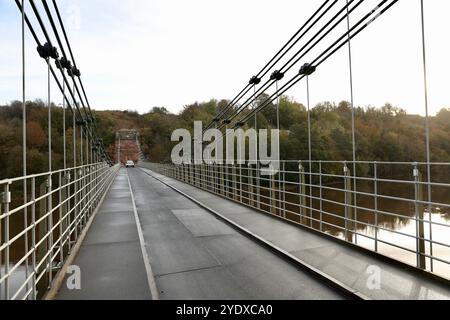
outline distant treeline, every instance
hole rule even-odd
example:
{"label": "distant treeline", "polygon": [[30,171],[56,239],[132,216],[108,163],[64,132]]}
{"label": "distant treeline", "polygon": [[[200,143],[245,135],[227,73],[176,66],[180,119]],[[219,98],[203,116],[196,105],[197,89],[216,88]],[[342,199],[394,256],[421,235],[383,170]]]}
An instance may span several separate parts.
{"label": "distant treeline", "polygon": [[[409,115],[403,110],[388,104],[378,108],[372,107],[355,107],[356,160],[390,161],[401,162],[426,161],[425,134],[425,118],[417,115]],[[138,129],[141,133],[143,152],[153,161],[169,161],[171,149],[174,144],[170,139],[172,131],[178,128],[185,128],[192,130],[194,120],[202,121],[205,125],[214,119],[215,115],[227,105],[227,100],[212,100],[204,103],[195,103],[184,107],[180,114],[173,114],[163,107],[153,107],[150,112],[141,115],[132,111],[95,111],[97,131],[113,155],[114,148],[115,131],[123,128]],[[320,103],[311,109],[312,158],[319,160],[352,160],[352,126],[351,117],[352,111],[348,102],[343,101],[338,104],[328,102]],[[305,106],[287,97],[281,97],[280,102],[280,142],[281,158],[287,160],[308,160],[308,142],[307,111]],[[7,106],[0,106],[0,178],[21,175],[22,143],[22,111],[20,102],[13,102]],[[28,161],[28,172],[32,173],[46,170],[48,153],[47,135],[48,129],[47,106],[40,100],[27,103]],[[450,162],[450,109],[443,108],[435,117],[430,117],[430,132],[431,158],[433,162]],[[61,107],[52,106],[52,130],[54,169],[62,166],[62,137],[63,119]],[[258,128],[274,128],[276,124],[276,106],[272,103],[257,116]],[[68,142],[73,138],[72,119],[69,112],[66,121],[66,131]],[[72,164],[72,143],[68,143],[68,165]],[[257,105],[265,100],[266,96],[262,95],[258,98]],[[253,118],[246,126],[251,128],[254,122]]]}
{"label": "distant treeline", "polygon": [[[426,161],[425,134],[425,118],[417,115],[409,115],[403,110],[388,104],[379,108],[371,107],[356,107],[355,112],[356,154],[358,160],[391,161]],[[352,127],[351,118],[352,111],[348,102],[343,101],[338,104],[326,102],[316,105],[311,111],[312,158],[319,160],[352,160]],[[147,147],[147,152],[154,161],[162,161],[169,160],[171,147],[170,136],[172,131],[176,128],[185,128],[192,129],[193,120],[201,120],[205,124],[209,123],[215,116],[217,112],[221,110],[227,105],[227,101],[220,101],[212,100],[205,103],[197,103],[187,106],[177,115],[171,114],[164,108],[155,107],[148,113],[143,115],[145,126],[142,131],[143,140]],[[281,158],[287,160],[308,160],[308,139],[307,110],[304,105],[298,103],[287,97],[282,97],[280,101],[280,129],[282,130],[280,140]],[[450,109],[443,109],[434,117],[430,118],[432,162],[450,162]],[[271,128],[276,127],[276,106],[271,104],[257,116],[258,128]],[[252,118],[246,126],[251,128],[255,122]],[[260,102],[266,100],[263,95],[257,100]]]}

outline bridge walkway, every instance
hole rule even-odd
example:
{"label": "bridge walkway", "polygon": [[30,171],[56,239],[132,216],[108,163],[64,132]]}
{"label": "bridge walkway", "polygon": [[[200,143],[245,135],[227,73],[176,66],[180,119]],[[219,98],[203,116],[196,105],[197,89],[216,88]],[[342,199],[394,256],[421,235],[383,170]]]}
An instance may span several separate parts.
{"label": "bridge walkway", "polygon": [[[56,299],[345,299],[351,296],[322,281],[239,232],[214,216],[210,212],[144,172],[139,168],[122,169],[119,173],[100,210],[96,216],[79,251],[72,264],[79,266],[81,271],[81,290],[69,290],[64,280]],[[227,202],[221,202],[222,207]]]}

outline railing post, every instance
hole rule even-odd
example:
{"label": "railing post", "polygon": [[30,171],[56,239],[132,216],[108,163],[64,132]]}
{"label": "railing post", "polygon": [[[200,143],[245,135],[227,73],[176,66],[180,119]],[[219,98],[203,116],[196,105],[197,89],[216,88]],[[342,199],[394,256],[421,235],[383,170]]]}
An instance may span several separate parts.
{"label": "railing post", "polygon": [[209,171],[211,176],[210,177],[210,189],[214,194],[215,190],[215,165],[212,161],[208,163],[209,169]]}
{"label": "railing post", "polygon": [[64,180],[65,182],[64,195],[65,199],[69,199],[66,203],[64,211],[64,215],[67,217],[64,220],[65,230],[67,241],[68,246],[67,247],[69,253],[71,248],[70,243],[70,214],[68,213],[70,209],[70,186],[69,186],[71,179],[70,171],[65,171],[65,176]]}
{"label": "railing post", "polygon": [[248,197],[249,205],[255,207],[254,191],[253,184],[253,171],[251,163],[249,161],[248,166]]}
{"label": "railing post", "polygon": [[220,186],[219,184],[219,188],[222,194],[223,195],[225,196],[225,176],[224,170],[225,165],[224,163],[220,165],[220,178],[219,178],[222,182]]}
{"label": "railing post", "polygon": [[220,175],[220,170],[221,166],[220,162],[217,162],[215,165],[215,183],[216,193],[219,194],[220,194],[220,182],[221,184]]}
{"label": "railing post", "polygon": [[[353,242],[353,233],[354,229],[353,214],[352,201],[353,197],[352,196],[352,192],[351,173],[348,167],[346,162],[344,162],[343,173],[344,171],[344,187],[345,209],[345,237],[348,242]],[[348,231],[353,230],[350,232]]]}
{"label": "railing post", "polygon": [[229,165],[227,164],[224,165],[225,179],[224,177],[225,181],[224,189],[225,197],[228,197],[229,199],[229,189],[230,182],[229,169]]}
{"label": "railing post", "polygon": [[87,173],[86,174],[86,182],[87,194],[88,212],[88,217],[90,217],[93,211],[91,200],[92,198],[91,190],[92,192],[91,186],[92,188],[90,181],[91,183],[91,167],[89,163],[88,162],[88,166],[86,168]]}
{"label": "railing post", "polygon": [[[40,263],[44,256],[46,251],[47,251],[47,243],[48,242],[44,241],[36,248],[37,250],[37,254],[38,264]],[[44,198],[40,200],[39,209],[39,215],[36,220],[38,220],[43,217],[44,217],[46,212],[47,212],[47,200],[48,199]],[[44,239],[46,232],[47,226],[45,222],[46,221],[41,221],[38,225],[38,242]],[[39,190],[39,194],[40,196],[44,196],[46,194],[47,190],[47,183],[45,180],[44,182],[40,184]]]}
{"label": "railing post", "polygon": [[270,194],[269,192],[270,202],[270,211],[272,214],[276,214],[277,209],[276,211],[275,190],[275,180],[274,171],[271,161],[269,164],[269,186]]}
{"label": "railing post", "polygon": [[59,240],[60,260],[60,264],[62,265],[64,259],[63,240],[63,212],[64,206],[62,205],[63,199],[63,179],[62,174],[60,171],[58,174],[59,189],[58,193],[59,201]]}
{"label": "railing post", "polygon": [[374,246],[375,252],[378,252],[378,203],[378,175],[377,162],[374,162],[374,210],[375,214],[374,221],[375,219],[374,225],[375,223],[375,232],[374,239],[375,237],[375,242]]}
{"label": "railing post", "polygon": [[204,162],[201,164],[200,165],[200,186],[203,186],[203,189],[209,189],[207,188],[208,182],[208,177],[206,173],[207,173]]}
{"label": "railing post", "polygon": [[322,183],[323,185],[322,178],[322,160],[320,160],[319,163],[319,203],[320,221],[320,228],[319,226],[320,231],[323,231],[323,192]]}
{"label": "railing post", "polygon": [[257,208],[260,209],[260,163],[257,161],[255,168],[255,172],[256,190]]}
{"label": "railing post", "polygon": [[424,226],[423,206],[422,201],[423,201],[422,196],[422,174],[418,168],[418,164],[414,162],[413,167],[413,173],[415,185],[415,207],[416,229],[416,249],[417,267],[424,270],[426,269],[425,252]]}
{"label": "railing post", "polygon": [[190,178],[189,169],[189,165],[188,163],[184,163],[184,182],[189,184],[189,176]]}
{"label": "railing post", "polygon": [[[4,208],[3,214],[5,215],[4,232],[4,242],[6,246],[4,250],[5,254],[5,263],[4,268],[6,277],[4,282],[5,288],[4,286],[5,298],[7,300],[9,299],[10,283],[9,284],[10,276],[7,274],[9,273],[10,255],[10,245],[8,245],[10,234],[9,230],[10,226],[9,208],[11,201],[11,194],[9,188],[9,183],[5,183],[4,188],[4,192],[0,194],[1,198],[1,202]],[[1,264],[0,267],[1,269]]]}
{"label": "railing post", "polygon": [[282,214],[285,219],[286,217],[286,192],[285,187],[286,189],[285,182],[285,177],[286,179],[285,170],[285,163],[283,160],[281,168],[281,184],[282,188],[280,188],[280,189],[282,193],[282,198],[280,195],[280,201],[282,201],[282,204],[280,204],[280,209],[281,207],[283,212]]}
{"label": "railing post", "polygon": [[306,215],[306,195],[305,174],[305,170],[300,160],[299,163],[298,167],[299,171],[299,215],[300,213],[299,222],[304,225],[304,218]]}
{"label": "railing post", "polygon": [[214,193],[214,166],[212,162],[210,161],[209,161],[205,164],[208,178],[207,187],[208,190]]}
{"label": "railing post", "polygon": [[[82,170],[82,174],[83,178],[81,182],[82,184],[82,188],[83,192],[82,195],[84,200],[83,200],[82,204],[83,216],[82,214],[83,219],[80,231],[86,225],[87,221],[87,206],[86,208],[87,202],[87,186],[86,181],[87,177],[86,172],[86,167],[83,166]],[[84,206],[84,211],[83,209]]]}
{"label": "railing post", "polygon": [[210,175],[209,177],[208,164],[204,162],[202,162],[203,174],[203,188],[204,190],[208,190]]}
{"label": "railing post", "polygon": [[242,204],[243,200],[243,185],[242,168],[242,164],[239,164],[239,182],[240,186],[239,191],[239,200]]}
{"label": "railing post", "polygon": [[232,164],[232,195],[232,199],[237,200],[237,180],[236,173],[237,175],[236,166],[235,164]]}
{"label": "railing post", "polygon": [[194,162],[192,164],[192,184],[193,186],[197,186],[198,182],[198,176],[196,175],[196,171],[197,165],[194,159]]}
{"label": "railing post", "polygon": [[208,164],[210,175],[210,188],[211,192],[215,193],[215,169],[214,171],[215,166],[214,162],[210,161]]}
{"label": "railing post", "polygon": [[207,189],[211,191],[211,192],[215,191],[213,189],[213,169],[211,161],[210,163],[209,161],[206,165],[207,174],[208,178]]}
{"label": "railing post", "polygon": [[[73,215],[72,213],[73,218],[72,221],[74,222],[75,232],[76,233],[76,219],[78,211],[77,200],[78,202],[78,196],[77,175],[77,169],[73,169],[73,186],[72,186],[74,194],[73,197]],[[76,242],[76,235],[72,235],[72,231],[70,229],[69,234],[69,252],[70,252],[72,248],[72,243]],[[72,242],[72,238],[73,236],[73,240]],[[70,219],[69,222],[70,224]]]}
{"label": "railing post", "polygon": [[37,294],[36,279],[37,275],[36,262],[36,222],[35,224],[36,218],[36,200],[35,202],[36,196],[35,177],[33,177],[31,181],[31,199],[32,203],[31,210],[31,222],[32,226],[31,235],[31,243],[33,252],[32,253],[32,258],[33,280],[33,284],[32,282],[33,290],[33,299],[36,300],[37,298]]}
{"label": "railing post", "polygon": [[49,252],[48,259],[48,281],[49,279],[48,285],[49,289],[51,287],[52,277],[52,264],[53,248],[52,250],[53,244],[53,215],[52,210],[53,206],[52,199],[52,174],[50,174],[47,181],[48,204],[48,208],[47,215],[48,213],[47,221],[48,225],[47,229],[48,239],[48,250],[47,255]]}

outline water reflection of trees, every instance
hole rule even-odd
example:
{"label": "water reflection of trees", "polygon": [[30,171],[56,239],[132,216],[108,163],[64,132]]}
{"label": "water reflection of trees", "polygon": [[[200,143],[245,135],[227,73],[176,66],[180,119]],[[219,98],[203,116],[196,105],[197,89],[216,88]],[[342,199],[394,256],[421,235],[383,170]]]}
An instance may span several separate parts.
{"label": "water reflection of trees", "polygon": [[[306,209],[307,216],[303,221],[300,219],[301,209],[299,197],[299,183],[298,163],[286,163],[285,168],[285,173],[284,177],[286,182],[284,198],[278,187],[278,182],[275,183],[275,191],[271,194],[274,198],[272,205],[278,207],[283,207],[281,199],[285,200],[286,217],[293,221],[303,223],[334,235],[342,233],[345,226],[345,190],[343,178],[330,177],[342,175],[343,163],[326,164],[322,166],[322,172],[331,176],[322,176],[322,188],[320,188],[318,176],[312,175],[312,193],[313,197],[311,204],[309,199],[310,191],[308,177],[306,177],[306,186],[304,190],[306,201],[305,207],[310,208],[312,203],[313,210]],[[358,233],[366,234],[372,231],[372,226],[376,226],[390,230],[398,230],[403,229],[415,219],[416,211],[414,200],[415,196],[415,187],[413,183],[387,182],[377,182],[377,197],[375,197],[375,181],[362,181],[358,180],[356,186],[357,192],[366,193],[370,195],[356,194],[356,206],[354,218],[356,222],[353,228]],[[386,167],[377,177],[381,179],[411,181],[412,166],[402,165],[403,169],[399,170],[391,165],[391,169]],[[281,215],[282,209],[270,209],[270,181],[264,178],[260,183],[261,187],[261,195],[262,209],[266,211]],[[447,204],[450,197],[450,187],[432,187],[432,202]],[[446,221],[450,221],[450,216],[448,208],[439,208],[431,205],[432,213],[440,213]],[[373,180],[373,171],[366,169],[371,165],[366,165],[365,174],[360,174],[357,169],[358,177],[364,176]],[[427,190],[424,186],[422,190],[422,200],[427,201]],[[244,198],[252,197],[244,185]],[[428,211],[427,205],[420,206],[423,213]],[[447,181],[444,177],[440,177],[440,181]],[[244,179],[243,184],[248,183],[249,179]],[[397,199],[384,198],[383,196],[393,197]],[[314,173],[319,171],[312,168]],[[324,223],[320,224],[321,218]],[[305,171],[309,172],[307,166]],[[375,211],[375,200],[377,209]],[[322,204],[322,215],[320,209]],[[322,195],[322,201],[319,200]]]}

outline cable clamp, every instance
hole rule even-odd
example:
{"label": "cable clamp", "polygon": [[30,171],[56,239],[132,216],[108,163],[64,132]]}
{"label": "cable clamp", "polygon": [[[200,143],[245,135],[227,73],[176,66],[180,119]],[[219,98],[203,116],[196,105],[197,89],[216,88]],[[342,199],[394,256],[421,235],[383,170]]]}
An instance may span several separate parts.
{"label": "cable clamp", "polygon": [[254,76],[249,80],[249,84],[252,85],[257,85],[261,82],[261,78],[256,77],[258,76]]}
{"label": "cable clamp", "polygon": [[74,77],[72,76],[80,77],[81,75],[80,70],[78,69],[74,66],[73,66],[67,70],[69,76]]}
{"label": "cable clamp", "polygon": [[72,66],[70,60],[67,60],[66,57],[63,56],[61,59],[55,61],[56,65],[58,69],[64,69],[68,70],[72,69]]}
{"label": "cable clamp", "polygon": [[299,74],[303,75],[307,75],[308,76],[315,72],[316,70],[316,66],[314,66],[310,65],[312,64],[306,63],[300,68],[299,73]]}
{"label": "cable clamp", "polygon": [[43,45],[38,45],[37,50],[41,58],[46,59],[50,57],[56,60],[58,59],[59,55],[57,51],[57,48],[52,46],[51,46],[48,42]]}
{"label": "cable clamp", "polygon": [[75,121],[77,122],[75,123],[79,126],[86,126],[86,122],[87,123],[85,119],[84,118],[80,120]]}
{"label": "cable clamp", "polygon": [[284,73],[279,71],[280,70],[277,70],[273,72],[270,77],[270,80],[276,80],[278,81],[284,78]]}

